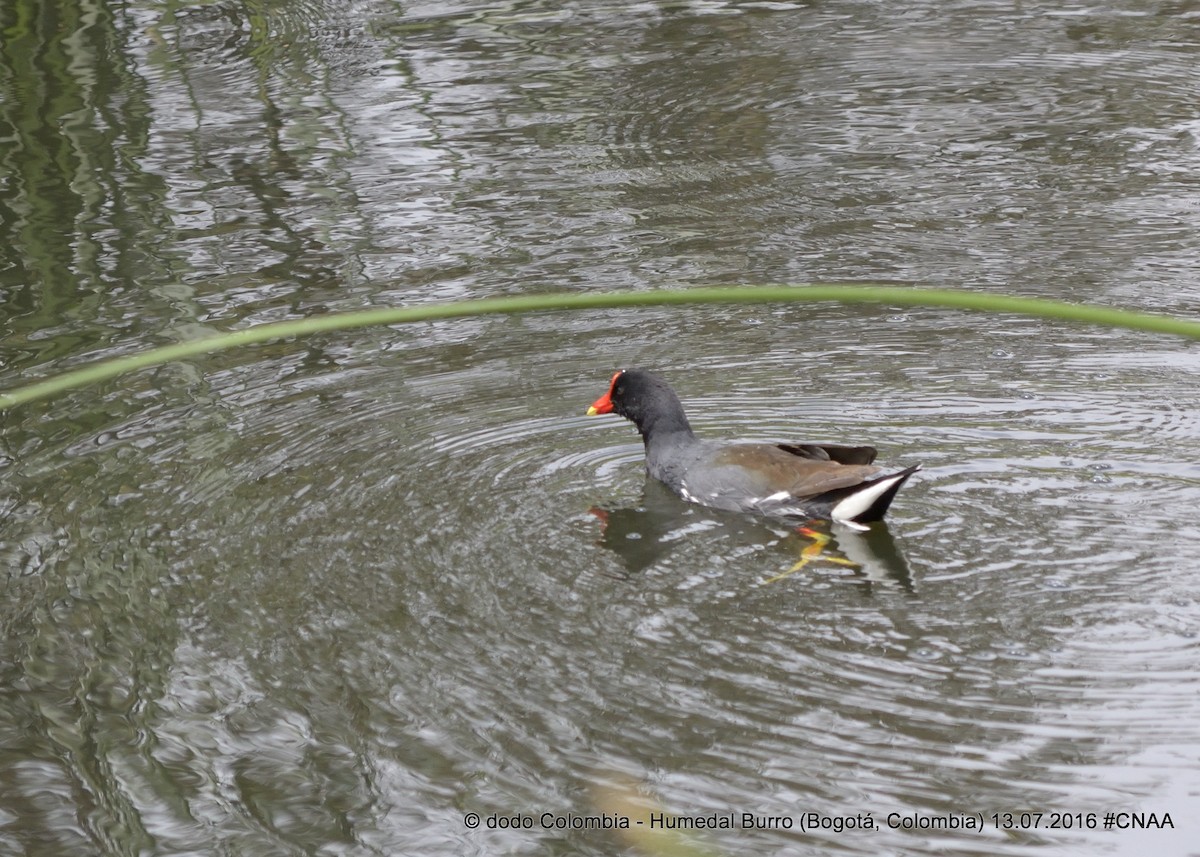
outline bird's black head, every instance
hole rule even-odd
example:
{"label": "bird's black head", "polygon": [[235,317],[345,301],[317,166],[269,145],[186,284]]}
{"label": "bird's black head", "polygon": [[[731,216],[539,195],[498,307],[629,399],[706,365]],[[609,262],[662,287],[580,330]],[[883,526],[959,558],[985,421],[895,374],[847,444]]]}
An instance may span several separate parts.
{"label": "bird's black head", "polygon": [[651,432],[685,431],[691,434],[691,429],[678,396],[662,378],[651,372],[641,369],[628,369],[618,371],[613,375],[608,392],[588,408],[588,415],[614,413],[633,422],[644,437],[648,437]]}

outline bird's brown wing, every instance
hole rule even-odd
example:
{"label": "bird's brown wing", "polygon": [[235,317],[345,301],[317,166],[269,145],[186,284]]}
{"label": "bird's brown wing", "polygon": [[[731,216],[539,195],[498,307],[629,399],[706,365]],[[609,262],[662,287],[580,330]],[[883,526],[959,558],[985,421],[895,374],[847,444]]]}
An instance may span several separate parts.
{"label": "bird's brown wing", "polygon": [[[881,468],[863,464],[844,464],[834,460],[813,459],[799,456],[771,444],[734,444],[723,448],[714,455],[706,481],[711,485],[720,485],[723,493],[727,491],[744,494],[760,499],[784,492],[798,499],[810,498],[831,491],[856,485],[880,472]],[[709,486],[696,484],[692,490],[696,492],[703,491]]]}

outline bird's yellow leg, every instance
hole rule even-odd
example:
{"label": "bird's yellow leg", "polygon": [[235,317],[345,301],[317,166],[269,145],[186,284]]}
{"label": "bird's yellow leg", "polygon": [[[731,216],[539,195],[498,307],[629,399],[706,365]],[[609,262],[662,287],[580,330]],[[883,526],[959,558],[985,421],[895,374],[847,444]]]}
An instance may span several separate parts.
{"label": "bird's yellow leg", "polygon": [[801,535],[810,539],[810,543],[801,550],[799,560],[789,569],[764,581],[766,583],[776,582],[800,570],[812,562],[820,560],[848,567],[859,568],[857,564],[843,557],[823,555],[823,550],[831,540],[831,536],[807,526],[799,526],[796,531]]}

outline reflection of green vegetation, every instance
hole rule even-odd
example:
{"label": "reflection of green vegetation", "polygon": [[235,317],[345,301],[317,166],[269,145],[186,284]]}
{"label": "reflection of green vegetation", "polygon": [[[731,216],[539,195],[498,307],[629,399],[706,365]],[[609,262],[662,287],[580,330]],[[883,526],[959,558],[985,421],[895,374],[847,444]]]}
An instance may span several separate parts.
{"label": "reflection of green vegetation", "polygon": [[[150,142],[150,111],[146,89],[129,60],[126,28],[107,4],[82,0],[8,0],[0,5],[0,176],[0,288],[5,294],[5,321],[21,343],[21,332],[43,332],[69,320],[98,317],[113,311],[105,297],[111,281],[129,279],[134,268],[145,275],[145,227],[161,217],[162,180],[137,168]],[[73,336],[41,337],[35,349],[46,359],[77,351],[108,336],[103,327],[83,334],[76,326]]]}
{"label": "reflection of green vegetation", "polygon": [[[194,338],[197,326],[207,330],[211,308],[195,299],[192,281],[221,287],[221,276],[191,277],[198,249],[221,248],[221,234],[237,230],[268,248],[258,280],[294,279],[302,285],[340,290],[339,259],[316,224],[298,228],[288,208],[296,203],[286,184],[300,180],[336,199],[337,177],[313,168],[307,153],[318,149],[324,165],[329,151],[347,148],[342,131],[325,129],[341,115],[331,103],[326,111],[299,109],[324,92],[327,68],[308,29],[309,21],[325,13],[323,0],[301,3],[284,0],[172,0],[132,6],[94,0],[3,0],[0,4],[0,347],[6,372],[155,337]],[[191,155],[189,182],[213,177],[220,188],[241,190],[242,198],[200,215],[172,162]],[[231,95],[245,100],[244,132],[230,138],[205,112],[205,104],[224,108]],[[329,213],[325,224],[344,223],[349,215],[343,207]],[[238,282],[255,281],[255,273],[238,266]],[[210,37],[218,33],[230,36],[219,45]]]}
{"label": "reflection of green vegetation", "polygon": [[381,309],[335,314],[264,325],[154,349],[136,355],[104,361],[0,394],[0,410],[6,409],[143,368],[242,346],[285,338],[346,329],[460,317],[554,310],[729,303],[740,304],[827,301],[958,308],[981,311],[1016,313],[1040,318],[1074,321],[1162,333],[1200,339],[1200,322],[1104,307],[959,291],[859,285],[827,285],[819,286],[756,286],[593,294],[585,293],[551,294],[472,300],[425,306]]}
{"label": "reflection of green vegetation", "polygon": [[4,244],[24,249],[10,260],[20,272],[20,282],[45,285],[39,296],[26,289],[12,296],[17,311],[41,311],[48,326],[72,303],[71,273],[75,226],[92,194],[73,192],[71,185],[89,151],[86,130],[79,119],[86,110],[87,92],[74,72],[71,51],[80,52],[81,44],[68,45],[59,33],[80,31],[82,14],[77,4],[46,2],[42,0],[10,0],[0,12],[4,48],[0,56],[0,72],[7,97],[0,99],[0,123],[5,141],[0,151],[0,163],[7,180],[0,209],[0,222],[13,224],[11,235],[4,236]]}

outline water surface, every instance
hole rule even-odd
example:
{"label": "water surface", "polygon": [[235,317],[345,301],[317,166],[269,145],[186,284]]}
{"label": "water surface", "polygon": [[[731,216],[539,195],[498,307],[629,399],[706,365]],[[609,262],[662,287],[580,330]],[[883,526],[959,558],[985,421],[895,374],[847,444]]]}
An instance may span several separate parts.
{"label": "water surface", "polygon": [[[1193,344],[1141,334],[937,309],[800,305],[608,311],[449,321],[317,337],[167,366],[6,413],[0,438],[0,648],[0,852],[19,854],[614,854],[627,847],[610,831],[469,829],[465,816],[596,814],[595,783],[626,775],[671,814],[873,816],[879,830],[716,831],[708,839],[727,854],[1193,854],[1200,778],[1196,505],[1200,500],[1200,359]],[[543,292],[830,280],[956,287],[1191,315],[1197,302],[1196,16],[1186,4],[806,3],[130,3],[120,9],[18,0],[0,11],[0,357],[3,388],[94,359],[265,322],[364,307]],[[811,538],[780,524],[701,511],[644,482],[638,436],[619,419],[582,416],[617,367],[655,366],[674,381],[698,430],[713,436],[875,443],[888,466],[925,465],[868,539],[835,528],[820,558],[801,564]],[[980,813],[985,831],[889,829],[887,815],[928,818]],[[1174,830],[1103,830],[1108,812],[1171,813]],[[1042,830],[996,830],[991,813],[1045,813]],[[1047,829],[1051,813],[1099,814],[1099,829]]]}

